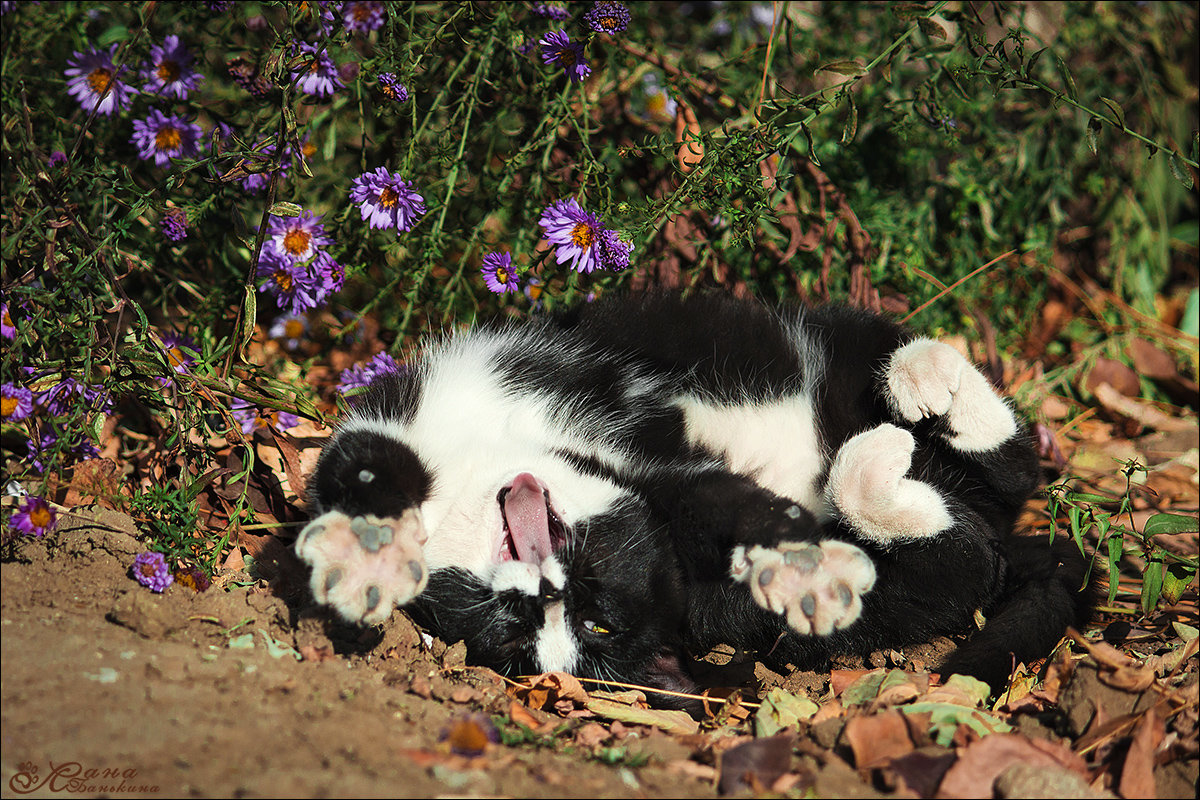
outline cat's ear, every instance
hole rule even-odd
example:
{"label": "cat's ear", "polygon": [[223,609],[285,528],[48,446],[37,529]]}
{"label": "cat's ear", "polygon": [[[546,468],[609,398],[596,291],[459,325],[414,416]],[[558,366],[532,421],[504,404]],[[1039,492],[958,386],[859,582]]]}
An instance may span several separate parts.
{"label": "cat's ear", "polygon": [[651,660],[646,670],[646,676],[650,685],[670,691],[692,693],[696,691],[696,683],[684,668],[679,653],[669,649],[664,648]]}

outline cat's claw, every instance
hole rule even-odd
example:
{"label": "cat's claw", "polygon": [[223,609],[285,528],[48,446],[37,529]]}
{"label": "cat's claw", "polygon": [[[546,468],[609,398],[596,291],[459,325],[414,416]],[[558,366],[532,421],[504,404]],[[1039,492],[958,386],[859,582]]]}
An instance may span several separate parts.
{"label": "cat's claw", "polygon": [[826,636],[853,623],[862,613],[861,597],[874,586],[876,576],[873,563],[861,549],[849,543],[830,540],[818,543],[782,542],[771,548],[756,545],[748,549],[738,548],[734,552],[731,575],[735,580],[746,583],[758,605],[785,617],[789,626],[800,634]]}
{"label": "cat's claw", "polygon": [[332,607],[347,622],[378,625],[387,619],[394,608],[410,601],[425,588],[429,577],[422,550],[426,535],[418,511],[411,509],[398,518],[382,518],[372,515],[350,517],[338,511],[330,511],[316,518],[305,527],[295,545],[296,554],[313,568],[310,586],[315,601]]}

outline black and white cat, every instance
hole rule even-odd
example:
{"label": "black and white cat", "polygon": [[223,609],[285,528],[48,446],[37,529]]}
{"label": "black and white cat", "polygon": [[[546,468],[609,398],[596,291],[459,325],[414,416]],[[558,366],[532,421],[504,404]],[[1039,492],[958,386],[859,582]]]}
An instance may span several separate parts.
{"label": "black and white cat", "polygon": [[589,304],[563,315],[478,327],[433,341],[405,372],[377,379],[329,441],[308,486],[317,515],[295,543],[298,555],[312,567],[311,593],[352,623],[380,624],[400,605],[446,642],[466,641],[469,661],[513,675],[562,670],[586,677],[673,689],[691,689],[690,658],[721,642],[751,651],[769,665],[814,668],[836,654],[859,654],[973,630],[977,610],[988,622],[942,666],[1001,685],[1015,662],[1044,656],[1088,608],[1082,557],[1069,541],[1013,536],[1014,520],[1040,480],[1037,459],[1026,430],[981,374],[949,345],[913,336],[882,317],[839,307],[782,310],[714,294],[638,296]]}

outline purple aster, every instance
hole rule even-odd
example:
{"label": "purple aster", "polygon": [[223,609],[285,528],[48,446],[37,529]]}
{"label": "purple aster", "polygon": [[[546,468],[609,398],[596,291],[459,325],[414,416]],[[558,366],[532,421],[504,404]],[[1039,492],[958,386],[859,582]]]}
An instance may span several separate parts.
{"label": "purple aster", "polygon": [[26,456],[33,468],[38,472],[45,472],[46,464],[42,457],[49,455],[59,440],[57,433],[52,430],[46,430],[36,440],[31,438],[26,440]]}
{"label": "purple aster", "polygon": [[356,389],[364,388],[381,375],[391,373],[400,374],[404,368],[396,362],[394,358],[383,352],[376,354],[366,365],[355,365],[343,371],[340,377],[338,389],[343,394]]}
{"label": "purple aster", "polygon": [[558,21],[567,20],[570,16],[570,12],[564,7],[555,3],[543,3],[534,3],[531,9],[534,13],[547,18]]}
{"label": "purple aster", "polygon": [[57,150],[52,152],[46,165],[51,169],[67,164],[68,159],[64,151]]}
{"label": "purple aster", "polygon": [[33,393],[27,388],[11,383],[2,383],[0,387],[0,418],[5,422],[12,422],[29,417],[32,413],[34,404]]}
{"label": "purple aster", "polygon": [[72,377],[66,377],[50,389],[38,396],[37,400],[49,413],[53,417],[63,416],[69,413],[78,402],[90,411],[108,412],[112,407],[112,401],[107,390],[100,386],[91,386],[83,383]]}
{"label": "purple aster", "polygon": [[132,576],[140,583],[155,592],[161,593],[172,583],[174,579],[167,564],[165,557],[162,553],[149,551],[138,554],[131,568]]}
{"label": "purple aster", "polygon": [[530,302],[532,310],[537,311],[542,310],[544,303],[542,296],[544,289],[543,284],[541,280],[535,276],[528,276],[526,280],[526,285],[522,291]]}
{"label": "purple aster", "polygon": [[[262,171],[249,174],[241,182],[242,189],[251,194],[257,194],[266,188],[269,184],[272,173],[269,167],[277,148],[273,142],[264,146],[255,148],[255,154],[251,156],[252,162]],[[278,171],[280,181],[288,175],[288,166],[291,162],[293,154],[291,148],[285,147]]]}
{"label": "purple aster", "polygon": [[381,92],[391,100],[397,103],[404,103],[409,97],[409,93],[407,89],[396,77],[393,73],[388,72],[379,74],[377,79]]}
{"label": "purple aster", "polygon": [[231,415],[240,423],[242,434],[251,435],[255,430],[264,428],[270,425],[279,430],[286,430],[299,425],[299,418],[294,414],[288,412],[272,410],[261,410],[241,398],[234,398],[231,403]]}
{"label": "purple aster", "polygon": [[557,64],[561,66],[568,77],[573,82],[578,82],[591,73],[591,69],[585,60],[583,46],[578,43],[571,42],[564,30],[548,32],[540,41],[543,50],[542,59],[545,64]]}
{"label": "purple aster", "polygon": [[483,256],[481,272],[488,289],[496,294],[515,292],[520,291],[520,285],[516,274],[511,267],[511,253],[494,252]]}
{"label": "purple aster", "polygon": [[180,209],[176,208],[172,208],[166,212],[160,222],[161,230],[164,236],[175,243],[186,239],[188,230],[186,214]]}
{"label": "purple aster", "polygon": [[56,521],[56,512],[43,497],[29,496],[10,517],[10,524],[23,534],[40,538],[52,529]]}
{"label": "purple aster", "polygon": [[[161,336],[161,340],[164,347],[167,359],[174,372],[179,373],[187,373],[195,363],[195,357],[191,354],[199,350],[195,342],[189,337],[176,333],[170,332]],[[170,383],[170,378],[159,380],[165,385]]]}
{"label": "purple aster", "polygon": [[257,271],[258,277],[266,279],[259,287],[259,292],[268,292],[272,294],[280,308],[288,310],[295,314],[300,314],[321,304],[326,294],[321,277],[306,265],[297,263],[283,255],[276,248],[264,247],[260,256]]}
{"label": "purple aster", "polygon": [[400,231],[409,231],[426,210],[423,198],[417,192],[413,183],[402,179],[398,174],[389,172],[386,168],[381,167],[354,180],[349,198],[360,207],[362,219],[368,222],[371,228],[394,228]]}
{"label": "purple aster", "polygon": [[130,88],[120,80],[114,58],[119,45],[113,43],[107,54],[91,46],[87,52],[75,52],[68,62],[69,68],[64,72],[68,79],[68,93],[77,100],[85,111],[90,113],[95,108],[98,114],[110,115],[124,108],[131,92]]}
{"label": "purple aster", "polygon": [[594,3],[592,8],[584,15],[584,21],[594,32],[612,35],[623,31],[627,28],[631,18],[630,12],[622,3],[611,0],[602,0]]}
{"label": "purple aster", "polygon": [[270,238],[267,243],[276,249],[281,257],[288,258],[295,262],[304,262],[314,257],[319,249],[332,243],[331,238],[327,235],[321,222],[322,216],[314,216],[311,211],[306,211],[296,217],[284,217],[273,215],[269,222],[268,230]]}
{"label": "purple aster", "polygon": [[131,141],[138,149],[140,157],[144,160],[154,159],[156,165],[160,167],[169,165],[172,158],[197,156],[199,149],[199,142],[202,132],[199,126],[182,116],[167,116],[156,109],[151,109],[145,120],[135,120],[133,124],[134,134]]}
{"label": "purple aster", "polygon": [[365,35],[371,31],[379,29],[384,24],[385,10],[382,3],[371,0],[355,0],[342,3],[341,11],[343,23],[347,30],[353,33]]}
{"label": "purple aster", "polygon": [[[573,198],[551,204],[544,212],[539,221],[549,242],[557,247],[556,260],[560,264],[569,262],[571,267],[581,273],[589,273],[598,268],[621,268],[628,265],[628,247],[617,239],[614,232],[604,226],[597,216],[583,210]],[[624,265],[619,257],[624,254]]]}
{"label": "purple aster", "polygon": [[336,65],[326,51],[318,51],[318,46],[303,42],[298,47],[304,55],[300,60],[300,68],[292,72],[292,81],[298,81],[298,87],[303,93],[322,98],[332,96],[336,90],[343,87]]}
{"label": "purple aster", "polygon": [[304,337],[308,334],[309,326],[307,318],[301,315],[291,314],[283,314],[276,318],[272,323],[268,331],[268,336],[273,339],[284,340],[287,347],[293,349],[298,348]]}
{"label": "purple aster", "polygon": [[3,338],[11,340],[15,338],[16,334],[16,329],[10,314],[10,310],[7,303],[0,303],[0,334]]}
{"label": "purple aster", "polygon": [[143,76],[147,82],[143,88],[143,92],[184,100],[193,89],[203,80],[203,76],[191,68],[192,57],[177,35],[172,34],[166,36],[162,44],[151,46],[151,55],[149,63],[143,68]]}

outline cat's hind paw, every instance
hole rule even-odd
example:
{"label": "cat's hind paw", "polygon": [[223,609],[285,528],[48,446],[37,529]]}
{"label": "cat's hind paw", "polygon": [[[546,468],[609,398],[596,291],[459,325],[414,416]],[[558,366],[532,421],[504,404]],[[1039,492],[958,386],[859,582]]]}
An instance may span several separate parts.
{"label": "cat's hind paw", "polygon": [[737,548],[733,555],[731,575],[735,580],[746,583],[757,605],[785,617],[789,626],[799,634],[826,636],[853,623],[862,613],[862,596],[874,586],[876,575],[872,561],[861,549],[849,543],[829,540],[819,543],[782,542],[774,547]]}

